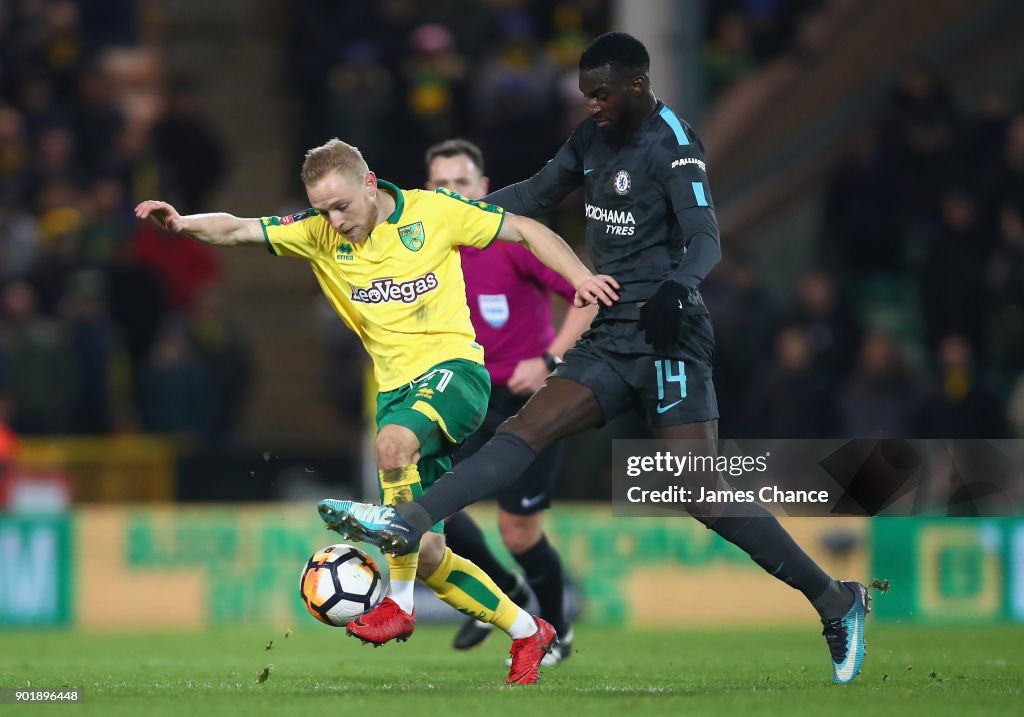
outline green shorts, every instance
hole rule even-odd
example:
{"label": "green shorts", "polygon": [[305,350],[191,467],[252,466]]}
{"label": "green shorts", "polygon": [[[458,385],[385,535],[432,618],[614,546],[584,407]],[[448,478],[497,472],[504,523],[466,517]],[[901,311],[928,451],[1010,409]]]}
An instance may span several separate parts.
{"label": "green shorts", "polygon": [[490,393],[490,377],[484,366],[465,359],[455,359],[437,364],[420,377],[403,387],[378,394],[376,420],[378,432],[385,425],[394,424],[409,428],[417,437],[420,444],[420,458],[418,466],[422,490],[426,490],[452,467],[451,454],[480,427],[486,414]]}

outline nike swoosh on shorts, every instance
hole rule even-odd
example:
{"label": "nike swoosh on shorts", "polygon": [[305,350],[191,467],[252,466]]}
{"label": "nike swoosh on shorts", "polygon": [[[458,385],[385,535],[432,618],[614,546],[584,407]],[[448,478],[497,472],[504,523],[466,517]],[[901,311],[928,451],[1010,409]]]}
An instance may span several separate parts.
{"label": "nike swoosh on shorts", "polygon": [[657,409],[657,413],[660,414],[664,413],[680,403],[685,399],[681,399],[666,406],[661,406],[663,405],[658,404]]}

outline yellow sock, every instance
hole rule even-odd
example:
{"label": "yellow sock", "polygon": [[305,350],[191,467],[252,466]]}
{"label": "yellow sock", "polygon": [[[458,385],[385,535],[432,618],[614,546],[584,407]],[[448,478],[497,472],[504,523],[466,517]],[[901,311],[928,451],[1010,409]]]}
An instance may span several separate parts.
{"label": "yellow sock", "polygon": [[[413,501],[420,489],[420,478],[417,466],[414,464],[390,470],[379,470],[378,474],[384,505],[394,505]],[[391,583],[411,583],[408,587],[411,596],[411,584],[415,582],[418,563],[418,549],[410,554],[396,557],[391,555],[385,555],[389,567]]]}
{"label": "yellow sock", "polygon": [[386,560],[389,567],[389,582],[394,583],[397,581],[415,581],[418,564],[418,553],[410,553],[410,554],[399,556],[393,556],[389,554],[385,554]]}
{"label": "yellow sock", "polygon": [[470,561],[455,554],[447,547],[444,556],[439,566],[424,582],[445,602],[463,613],[481,621],[491,623],[508,633],[522,609],[503,593],[486,573]]}

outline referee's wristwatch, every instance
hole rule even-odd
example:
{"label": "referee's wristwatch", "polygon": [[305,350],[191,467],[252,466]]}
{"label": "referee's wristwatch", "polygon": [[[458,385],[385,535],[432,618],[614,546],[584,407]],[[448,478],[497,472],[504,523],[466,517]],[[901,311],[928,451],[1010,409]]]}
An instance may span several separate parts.
{"label": "referee's wristwatch", "polygon": [[561,360],[553,355],[549,352],[544,352],[541,357],[549,371],[554,371],[557,366],[561,363]]}

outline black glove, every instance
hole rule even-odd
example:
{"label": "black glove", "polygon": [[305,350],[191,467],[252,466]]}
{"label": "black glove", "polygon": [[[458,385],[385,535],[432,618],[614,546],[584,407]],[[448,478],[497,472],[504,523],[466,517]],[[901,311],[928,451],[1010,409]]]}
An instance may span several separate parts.
{"label": "black glove", "polygon": [[663,350],[676,345],[680,337],[681,327],[685,303],[689,293],[688,289],[675,281],[667,280],[660,284],[655,293],[640,309],[639,325],[644,332],[645,340],[657,350]]}

